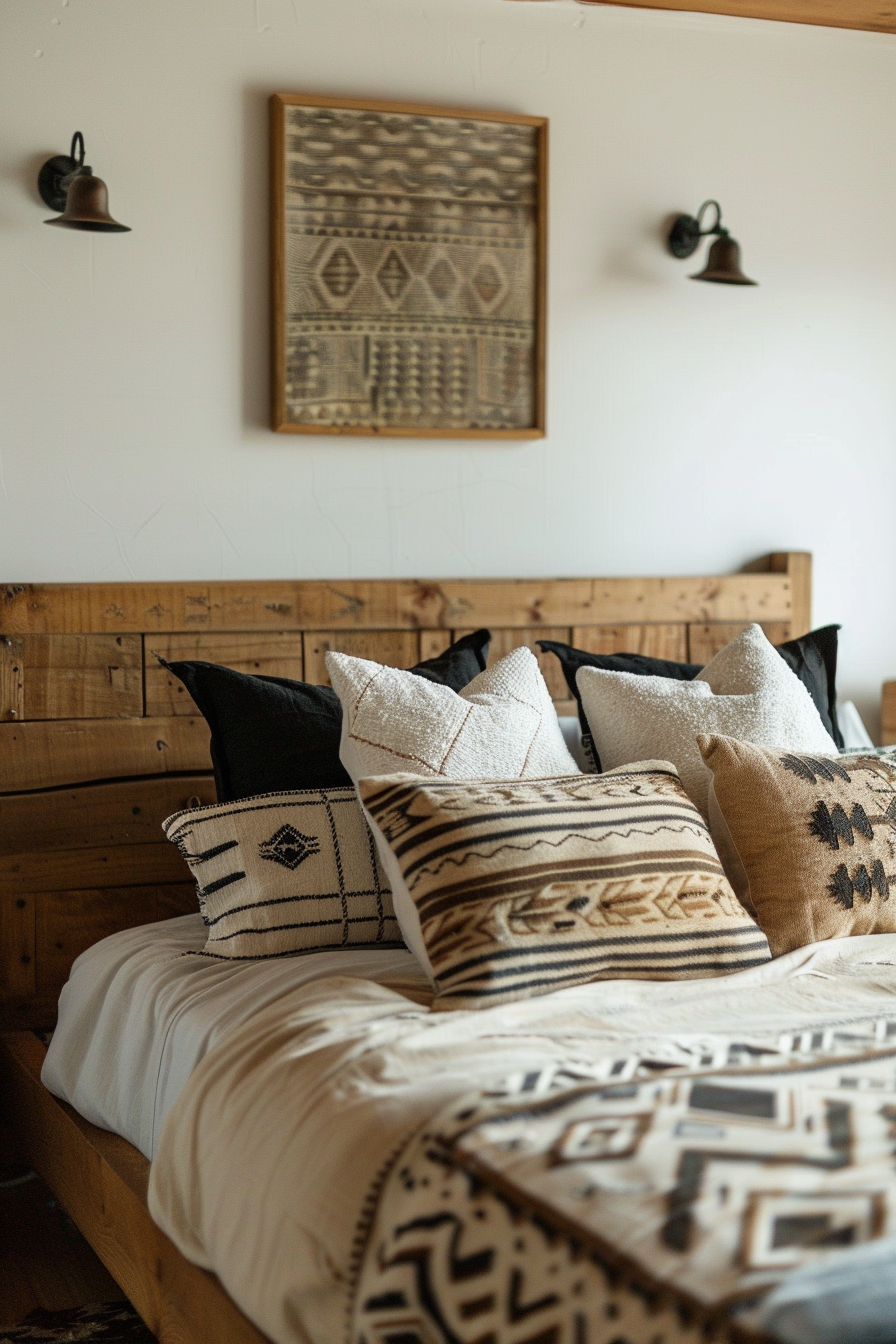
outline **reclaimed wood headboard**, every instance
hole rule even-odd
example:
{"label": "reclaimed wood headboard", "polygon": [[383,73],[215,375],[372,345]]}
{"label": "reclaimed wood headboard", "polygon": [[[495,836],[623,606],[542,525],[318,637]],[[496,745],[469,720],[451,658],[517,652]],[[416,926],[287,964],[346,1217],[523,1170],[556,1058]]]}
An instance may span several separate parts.
{"label": "reclaimed wood headboard", "polygon": [[[196,909],[193,885],[178,851],[161,837],[160,821],[181,807],[215,801],[206,726],[182,685],[155,662],[154,650],[171,659],[199,658],[254,673],[327,681],[323,655],[332,649],[406,667],[437,652],[461,632],[484,625],[492,628],[492,659],[540,637],[560,639],[597,652],[633,651],[703,663],[748,622],[760,621],[774,643],[805,632],[810,626],[811,556],[787,551],[767,556],[736,575],[716,577],[450,581],[324,581],[6,585],[0,595],[0,1027],[48,1028],[54,1024],[58,994],[76,955],[113,931]],[[568,693],[554,657],[538,655],[560,712],[570,712]]]}

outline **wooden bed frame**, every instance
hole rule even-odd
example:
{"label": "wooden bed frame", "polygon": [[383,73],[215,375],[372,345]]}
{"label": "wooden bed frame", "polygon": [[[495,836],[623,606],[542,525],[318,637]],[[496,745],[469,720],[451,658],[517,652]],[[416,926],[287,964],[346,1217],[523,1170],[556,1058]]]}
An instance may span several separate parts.
{"label": "wooden bed frame", "polygon": [[[194,887],[179,852],[162,838],[160,821],[183,806],[215,801],[206,725],[180,683],[156,663],[152,653],[223,663],[243,671],[326,682],[324,655],[331,648],[405,667],[438,651],[461,632],[485,625],[493,631],[491,658],[542,636],[600,652],[631,651],[703,663],[748,622],[759,621],[775,643],[811,628],[811,556],[781,551],[728,576],[543,580],[175,583],[149,584],[9,585],[0,589],[0,1026],[0,1096],[36,1170],[41,1174],[162,1344],[265,1344],[265,1338],[240,1312],[214,1276],[187,1262],[149,1217],[146,1202],[149,1162],[125,1140],[90,1124],[46,1091],[39,1080],[45,1049],[36,1033],[53,1028],[58,995],[76,955],[98,939],[121,929],[196,909]],[[559,711],[572,711],[556,659],[538,654]]]}

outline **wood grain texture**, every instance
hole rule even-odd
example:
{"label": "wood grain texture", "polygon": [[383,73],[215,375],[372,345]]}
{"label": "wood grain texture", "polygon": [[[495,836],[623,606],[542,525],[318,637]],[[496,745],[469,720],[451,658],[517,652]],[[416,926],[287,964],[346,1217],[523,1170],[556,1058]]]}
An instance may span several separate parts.
{"label": "wood grain texture", "polygon": [[211,774],[194,775],[123,780],[106,784],[95,784],[16,795],[0,795],[0,855],[127,846],[162,842],[162,822],[172,814],[185,808],[213,804],[217,798]]}
{"label": "wood grain texture", "polygon": [[457,632],[445,629],[433,629],[431,630],[421,630],[419,634],[419,657],[421,661],[437,657],[453,642],[459,637],[461,632]]}
{"label": "wood grain texture", "polygon": [[881,740],[884,745],[896,744],[896,681],[888,681],[883,684],[881,712]]}
{"label": "wood grain texture", "polygon": [[805,552],[775,552],[769,557],[771,571],[788,574],[792,585],[792,608],[789,620],[793,639],[808,633],[812,625],[812,556]]}
{"label": "wood grain texture", "polygon": [[23,1000],[36,993],[36,903],[34,897],[20,893],[5,893],[0,900],[0,1000]]}
{"label": "wood grain texture", "polygon": [[0,856],[0,895],[18,895],[89,888],[139,886],[147,884],[183,882],[189,876],[178,848],[160,836],[159,842],[94,848],[53,849]]}
{"label": "wood grain texture", "polygon": [[[786,620],[790,625],[793,637],[798,637],[808,632],[812,624],[812,553],[797,551],[778,551],[758,558],[744,565],[742,570],[743,574],[775,574],[787,576],[791,589],[791,606],[788,614],[775,614],[774,618]],[[764,616],[755,614],[746,619],[762,621],[773,617],[769,611]]]}
{"label": "wood grain texture", "polygon": [[143,658],[142,639],[139,634],[26,634],[23,640],[24,718],[28,720],[87,719],[143,716]]}
{"label": "wood grain texture", "polygon": [[199,632],[192,634],[161,634],[147,639],[145,654],[145,713],[151,716],[194,715],[199,712],[181,680],[157,662],[156,652],[169,662],[195,660],[213,663],[254,675],[304,679],[303,636],[298,632],[243,631],[230,633]]}
{"label": "wood grain texture", "polygon": [[[181,881],[173,884],[120,887],[108,886],[42,892],[35,899],[35,992],[39,995],[58,996],[67,979],[74,959],[83,951],[101,939],[124,929],[194,912],[198,909],[195,882]],[[180,878],[188,871],[181,860]]]}
{"label": "wood grain texture", "polygon": [[414,580],[239,582],[208,584],[159,584],[9,585],[0,591],[0,619],[7,634],[50,633],[146,633],[254,631],[411,630],[489,627],[518,628],[585,625],[793,619],[793,581],[788,571],[744,573],[717,577],[419,581]]}
{"label": "wood grain texture", "polygon": [[21,721],[24,717],[24,641],[23,637],[0,636],[0,721]]}
{"label": "wood grain texture", "polygon": [[[22,1184],[0,1189],[0,1286],[0,1340],[6,1331],[36,1309],[58,1311],[123,1299],[123,1293],[83,1238],[79,1236],[43,1181],[33,1175]],[[5,1170],[0,1156],[0,1180],[17,1178],[29,1169],[24,1155],[19,1164]]]}
{"label": "wood grain texture", "polygon": [[392,631],[346,632],[334,630],[310,633],[304,636],[306,680],[317,685],[330,685],[325,659],[328,652],[342,652],[354,657],[361,658],[404,669],[414,666],[421,658],[419,634],[411,631]]}
{"label": "wood grain texture", "polygon": [[619,653],[633,653],[680,662],[687,661],[687,626],[681,623],[661,623],[630,625],[613,625],[573,628],[571,644],[584,651],[604,655]]}
{"label": "wood grain texture", "polygon": [[240,1313],[215,1276],[187,1262],[149,1216],[146,1202],[149,1162],[124,1139],[90,1124],[64,1103],[55,1099],[39,1081],[45,1051],[39,1040],[26,1032],[4,1036],[0,1050],[0,1083],[9,1098],[16,1126],[31,1160],[161,1344],[268,1344],[264,1336]]}
{"label": "wood grain texture", "polygon": [[0,725],[0,785],[8,793],[65,786],[81,782],[179,772],[197,773],[210,770],[209,731],[203,719],[173,716],[168,718],[42,722]]}
{"label": "wood grain texture", "polygon": [[[689,654],[688,661],[705,665],[728,643],[747,627],[747,623],[732,623],[700,624],[687,626]],[[761,626],[772,644],[782,643],[791,638],[791,625],[785,622],[760,622]]]}
{"label": "wood grain texture", "polygon": [[[570,627],[523,628],[493,628],[488,660],[488,666],[492,666],[513,649],[520,646],[528,647],[537,659],[553,701],[567,700],[569,694],[560,664],[555,656],[539,649],[534,641],[541,638],[564,642],[568,642],[570,637]],[[468,632],[457,631],[455,637]]]}
{"label": "wood grain texture", "polygon": [[754,19],[763,19],[810,25],[864,30],[885,33],[896,33],[896,8],[876,0],[653,0],[650,5],[636,4],[636,0],[578,0],[584,4],[607,3],[631,7],[699,12]]}

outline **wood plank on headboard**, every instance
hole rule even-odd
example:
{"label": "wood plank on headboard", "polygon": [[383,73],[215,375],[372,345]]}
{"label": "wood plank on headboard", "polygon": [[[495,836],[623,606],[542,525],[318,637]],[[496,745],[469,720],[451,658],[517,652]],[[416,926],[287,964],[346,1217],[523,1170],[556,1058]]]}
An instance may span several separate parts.
{"label": "wood plank on headboard", "polygon": [[66,720],[0,724],[0,792],[9,793],[116,778],[210,770],[209,731],[204,718],[172,716],[167,718]]}
{"label": "wood plank on headboard", "polygon": [[623,624],[676,620],[692,622],[802,619],[794,598],[794,570],[749,572],[729,576],[539,580],[378,581],[346,582],[301,581],[291,582],[236,581],[212,584],[165,584],[7,585],[0,590],[0,627],[7,636],[38,633],[128,633],[279,630],[385,630],[494,626],[509,627]]}
{"label": "wood plank on headboard", "polygon": [[536,639],[550,638],[605,652],[632,651],[702,662],[748,622],[759,621],[775,641],[806,632],[810,621],[811,558],[783,551],[756,562],[737,575],[686,577],[466,580],[309,581],[134,584],[0,585],[0,1024],[46,1028],[54,1022],[56,998],[74,957],[91,942],[116,930],[196,907],[190,875],[176,851],[162,839],[161,820],[178,809],[214,801],[208,728],[179,681],[152,657],[213,661],[247,672],[326,682],[325,653],[332,648],[404,667],[435,655],[460,633],[485,625],[492,630],[491,661],[522,642],[536,652],[558,708],[570,708],[558,660],[537,650]]}

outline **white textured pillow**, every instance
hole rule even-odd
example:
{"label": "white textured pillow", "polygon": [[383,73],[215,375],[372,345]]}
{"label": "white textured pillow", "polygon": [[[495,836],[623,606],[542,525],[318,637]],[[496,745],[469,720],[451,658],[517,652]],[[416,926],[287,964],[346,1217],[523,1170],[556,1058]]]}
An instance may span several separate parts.
{"label": "white textured pillow", "polygon": [[719,652],[692,682],[583,667],[575,678],[595,744],[605,770],[645,759],[667,759],[675,765],[687,792],[706,818],[710,777],[696,743],[697,734],[720,734],[764,746],[837,755],[838,749],[824,727],[806,688],[775,650],[758,624],[747,628]]}
{"label": "white textured pillow", "polygon": [[[340,758],[355,784],[362,777],[410,772],[453,779],[501,779],[554,777],[581,773],[566,746],[548,690],[534,654],[520,646],[478,676],[459,693],[404,671],[339,653],[327,653],[328,674],[344,708]],[[402,899],[403,882],[392,850],[374,829],[382,862],[393,889],[397,917],[408,947],[431,974],[414,902]]]}

